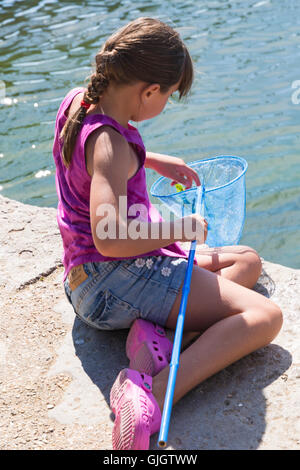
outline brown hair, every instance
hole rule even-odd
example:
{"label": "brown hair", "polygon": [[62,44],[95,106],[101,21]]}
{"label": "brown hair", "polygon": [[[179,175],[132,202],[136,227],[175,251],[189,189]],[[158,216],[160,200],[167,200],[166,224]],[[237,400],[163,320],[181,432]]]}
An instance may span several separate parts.
{"label": "brown hair", "polygon": [[[193,81],[193,64],[187,48],[176,31],[164,23],[154,18],[141,17],[131,22],[109,37],[95,58],[95,71],[89,78],[89,82],[83,100],[90,104],[97,104],[111,81],[122,85],[135,83],[141,81],[148,83],[158,83],[163,94],[172,86],[179,82],[179,99],[188,94]],[[60,135],[63,140],[62,155],[64,163],[68,168],[70,163],[77,136],[87,111],[82,105],[73,115],[68,117]]]}

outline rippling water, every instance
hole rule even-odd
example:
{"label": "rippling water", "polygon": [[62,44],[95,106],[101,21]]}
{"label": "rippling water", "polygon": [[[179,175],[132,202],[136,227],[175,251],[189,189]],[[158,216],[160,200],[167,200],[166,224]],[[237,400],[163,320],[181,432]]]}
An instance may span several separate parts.
{"label": "rippling water", "polygon": [[[55,116],[62,98],[72,87],[81,86],[91,70],[91,62],[105,38],[118,27],[139,16],[157,17],[175,27],[188,45],[197,71],[192,93],[187,102],[179,104],[168,104],[162,115],[138,125],[148,150],[179,156],[188,161],[219,155],[240,155],[248,161],[247,184],[247,217],[241,243],[253,246],[266,259],[300,269],[300,188],[299,139],[300,101],[300,81],[299,57],[300,53],[300,3],[296,0],[231,0],[204,0],[200,2],[179,0],[149,1],[109,1],[3,0],[0,4],[0,130],[0,194],[20,201],[41,206],[56,207],[57,201],[54,178],[55,170],[52,158],[52,146]],[[159,175],[147,169],[148,189]]]}

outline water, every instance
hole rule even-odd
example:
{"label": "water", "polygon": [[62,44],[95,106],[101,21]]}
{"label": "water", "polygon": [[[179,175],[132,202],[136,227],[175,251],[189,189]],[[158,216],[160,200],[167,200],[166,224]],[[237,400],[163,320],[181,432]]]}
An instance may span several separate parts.
{"label": "water", "polygon": [[[237,155],[246,159],[249,166],[246,177],[247,191],[247,212],[243,235],[239,243],[251,245],[266,259],[300,269],[300,187],[299,131],[300,113],[300,81],[299,63],[300,49],[300,2],[293,0],[231,0],[204,0],[200,2],[179,0],[149,1],[111,1],[1,0],[0,7],[0,95],[3,102],[0,106],[0,191],[4,196],[39,206],[56,207],[55,169],[52,157],[52,147],[55,117],[61,100],[72,87],[81,86],[91,70],[91,62],[106,37],[118,27],[139,16],[157,17],[178,29],[189,48],[196,67],[196,77],[191,95],[187,102],[168,104],[162,115],[138,125],[148,150],[181,157],[187,162],[219,155]],[[147,169],[148,190],[159,175],[152,170]]]}

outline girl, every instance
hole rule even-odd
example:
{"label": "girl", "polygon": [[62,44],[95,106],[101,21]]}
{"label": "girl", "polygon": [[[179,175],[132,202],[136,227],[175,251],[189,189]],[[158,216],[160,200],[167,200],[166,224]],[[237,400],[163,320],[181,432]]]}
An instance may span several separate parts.
{"label": "girl", "polygon": [[[162,234],[165,222],[148,199],[144,167],[151,168],[173,181],[183,183],[187,188],[200,183],[198,175],[179,158],[146,152],[139,132],[128,121],[141,121],[155,117],[161,112],[172,93],[179,92],[179,98],[188,95],[193,79],[193,67],[189,53],[179,36],[172,28],[156,19],[140,18],[125,26],[110,37],[96,56],[95,70],[86,88],[77,88],[70,91],[61,104],[57,116],[53,151],[56,167],[56,185],[58,196],[57,219],[64,246],[64,288],[76,314],[90,326],[102,329],[131,328],[125,346],[131,365],[120,372],[111,390],[110,404],[115,416],[112,440],[114,449],[149,449],[149,436],[159,430],[167,382],[172,344],[166,337],[163,327],[175,330],[188,254],[180,248],[178,241],[205,240],[207,228],[205,220],[196,214],[169,223],[169,238]],[[174,404],[198,384],[235,361],[272,341],[282,326],[281,310],[270,300],[252,290],[261,272],[260,256],[246,245],[203,250],[196,255],[186,313],[185,332],[195,341],[181,353],[174,398]],[[138,222],[143,237],[132,236],[130,222]],[[188,221],[193,226],[193,233],[177,235]],[[131,208],[137,204],[143,217],[133,217]]]}

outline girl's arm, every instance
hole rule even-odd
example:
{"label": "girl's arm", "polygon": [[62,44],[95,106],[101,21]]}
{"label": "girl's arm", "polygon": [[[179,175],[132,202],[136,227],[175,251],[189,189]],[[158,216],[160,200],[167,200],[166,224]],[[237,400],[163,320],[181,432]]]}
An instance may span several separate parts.
{"label": "girl's arm", "polygon": [[144,164],[145,167],[148,168],[155,169],[155,163],[158,161],[167,159],[172,158],[171,156],[157,153],[148,151],[146,153],[146,158]]}
{"label": "girl's arm", "polygon": [[[117,132],[111,128],[107,127],[91,134],[86,147],[87,159],[92,158],[92,176],[90,196],[90,214],[91,226],[94,243],[99,252],[105,256],[112,257],[125,257],[136,256],[168,245],[177,241],[187,241],[195,238],[195,228],[198,227],[198,233],[203,231],[204,223],[193,217],[188,217],[169,222],[139,222],[139,227],[134,233],[141,232],[144,238],[134,238],[132,219],[127,219],[127,181],[131,162],[128,142]],[[184,233],[184,222],[189,221],[190,233]],[[125,201],[125,211],[122,212],[121,200]],[[197,223],[202,226],[200,231]],[[167,232],[166,228],[170,228],[170,233]]]}
{"label": "girl's arm", "polygon": [[197,186],[201,184],[197,172],[186,164],[183,159],[176,157],[151,152],[147,152],[144,166],[147,168],[150,168],[162,175],[173,180],[170,184],[173,185],[178,182],[183,184],[187,187],[184,189],[189,189],[192,185],[194,180]]}

